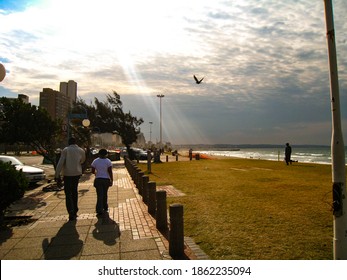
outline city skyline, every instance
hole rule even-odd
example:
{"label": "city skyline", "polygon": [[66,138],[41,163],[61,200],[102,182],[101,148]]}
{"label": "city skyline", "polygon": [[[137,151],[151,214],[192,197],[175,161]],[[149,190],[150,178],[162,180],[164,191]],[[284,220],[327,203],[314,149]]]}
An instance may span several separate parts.
{"label": "city skyline", "polygon": [[[0,85],[0,96],[14,97],[20,94],[28,95],[32,104],[38,105],[39,95],[42,88],[53,88],[61,81],[75,80],[78,84],[78,96],[90,103],[96,97],[101,101],[114,90],[120,95],[125,109],[144,119],[141,129],[147,140],[151,137],[153,142],[160,137],[160,110],[158,94],[166,95],[162,101],[162,141],[177,144],[281,144],[287,142],[295,144],[330,144],[331,126],[329,72],[324,13],[324,1],[295,0],[275,2],[269,0],[211,1],[142,1],[132,0],[124,2],[101,0],[97,4],[93,1],[40,0],[0,1],[0,41],[1,47],[0,62],[6,67],[7,75]],[[343,130],[346,140],[347,132],[347,23],[345,19],[347,3],[341,0],[333,1]],[[204,78],[198,85],[193,77]]]}

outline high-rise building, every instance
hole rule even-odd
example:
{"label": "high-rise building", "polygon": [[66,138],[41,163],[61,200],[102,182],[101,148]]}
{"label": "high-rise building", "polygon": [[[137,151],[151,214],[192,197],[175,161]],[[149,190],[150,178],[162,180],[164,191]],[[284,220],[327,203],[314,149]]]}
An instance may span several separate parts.
{"label": "high-rise building", "polygon": [[68,110],[72,107],[74,102],[76,102],[77,96],[77,84],[74,80],[70,80],[67,82],[60,82],[60,86],[59,91],[54,90],[50,88],[43,88],[42,92],[40,92],[40,101],[39,105],[47,110],[50,116],[54,119],[60,119],[64,120],[67,118]]}
{"label": "high-rise building", "polygon": [[62,120],[66,119],[70,104],[70,100],[68,96],[58,91],[56,91],[50,88],[43,88],[42,92],[40,92],[40,98],[39,105],[47,110],[52,119],[62,119]]}
{"label": "high-rise building", "polygon": [[60,82],[60,87],[59,91],[63,94],[67,96],[68,94],[68,83],[66,82]]}
{"label": "high-rise building", "polygon": [[29,104],[29,96],[22,94],[18,94],[18,99],[21,99],[24,103]]}
{"label": "high-rise building", "polygon": [[68,97],[70,98],[71,102],[76,102],[77,96],[77,83],[75,81],[71,80],[69,80],[68,83]]}
{"label": "high-rise building", "polygon": [[60,92],[64,95],[69,97],[71,106],[75,101],[76,103],[77,95],[77,84],[75,81],[71,80],[67,81],[69,82],[61,82],[60,85]]}

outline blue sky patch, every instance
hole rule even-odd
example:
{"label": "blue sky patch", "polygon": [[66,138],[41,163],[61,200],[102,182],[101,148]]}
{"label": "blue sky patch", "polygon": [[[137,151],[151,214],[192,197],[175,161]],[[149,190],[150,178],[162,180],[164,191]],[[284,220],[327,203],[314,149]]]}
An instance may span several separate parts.
{"label": "blue sky patch", "polygon": [[33,2],[34,1],[22,0],[0,0],[0,10],[4,10],[9,12],[18,11],[24,10],[29,4]]}

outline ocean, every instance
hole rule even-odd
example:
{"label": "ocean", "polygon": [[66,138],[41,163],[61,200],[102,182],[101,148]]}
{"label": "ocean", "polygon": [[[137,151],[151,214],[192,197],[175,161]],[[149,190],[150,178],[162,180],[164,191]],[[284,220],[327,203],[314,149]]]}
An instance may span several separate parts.
{"label": "ocean", "polygon": [[[180,147],[180,149],[185,148],[187,149],[192,148],[194,153],[207,154],[205,155],[232,157],[243,158],[258,159],[278,161],[284,161],[284,145],[194,145],[190,146],[186,145]],[[291,160],[306,163],[331,164],[331,150],[330,146],[304,145],[292,145],[292,153]],[[346,153],[347,149],[345,149],[345,159],[347,154]]]}

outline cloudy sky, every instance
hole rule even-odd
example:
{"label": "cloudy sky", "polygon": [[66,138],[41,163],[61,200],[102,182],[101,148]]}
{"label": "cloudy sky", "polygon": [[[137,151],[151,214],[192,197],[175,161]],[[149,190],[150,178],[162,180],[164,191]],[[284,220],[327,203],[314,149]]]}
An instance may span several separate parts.
{"label": "cloudy sky", "polygon": [[[165,95],[162,101],[163,140],[176,144],[220,143],[241,144],[281,144],[288,141],[294,144],[330,144],[331,132],[331,122],[329,76],[324,7],[324,0],[177,0],[173,1],[155,0],[97,0],[0,0],[0,62],[6,67],[7,75],[0,85],[0,96],[16,97],[19,93],[29,95],[31,104],[38,105],[39,92],[46,87],[58,90],[60,81],[75,80],[78,84],[78,95],[89,103],[95,97],[101,100],[114,90],[119,93],[126,109],[145,120],[141,128],[148,141],[151,133],[152,141],[159,140],[159,94]],[[342,118],[345,143],[347,139],[347,0],[333,0]],[[194,82],[193,75],[204,79],[200,85]]]}

